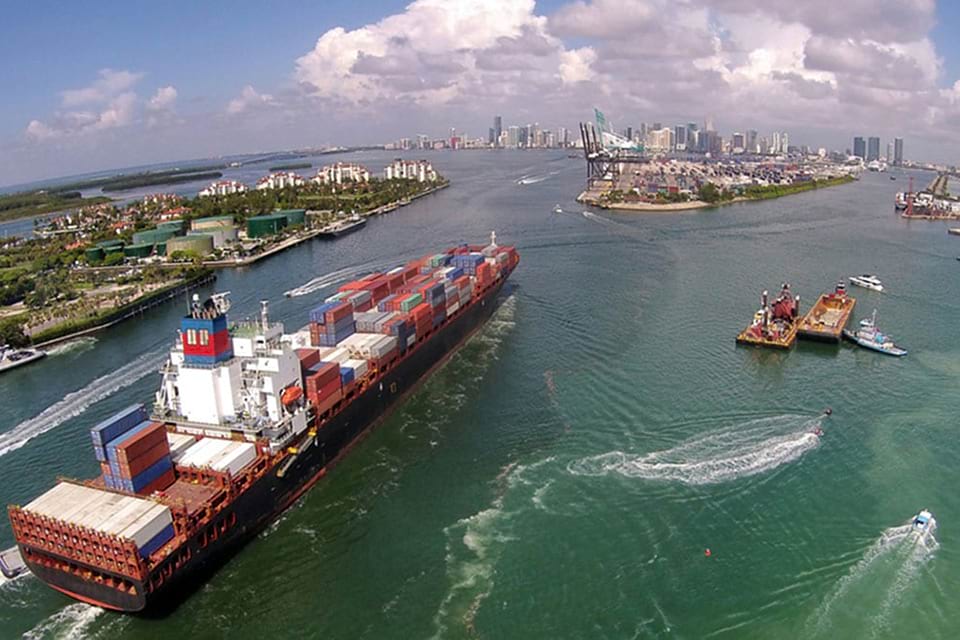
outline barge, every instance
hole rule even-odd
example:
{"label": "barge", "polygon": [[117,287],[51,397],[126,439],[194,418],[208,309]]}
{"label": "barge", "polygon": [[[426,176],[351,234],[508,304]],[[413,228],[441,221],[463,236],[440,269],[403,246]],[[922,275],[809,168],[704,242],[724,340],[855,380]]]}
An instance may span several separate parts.
{"label": "barge", "polygon": [[221,293],[201,304],[196,295],[167,360],[152,415],[141,404],[129,408],[91,428],[94,455],[100,462],[101,476],[87,481],[63,480],[27,505],[7,507],[13,532],[24,563],[42,582],[79,601],[123,612],[141,612],[183,598],[189,587],[217,568],[324,476],[367,430],[380,420],[491,317],[498,305],[498,294],[520,260],[514,247],[498,247],[493,233],[489,246],[458,246],[350,283],[310,312],[310,325],[288,335],[282,324],[270,322],[265,301],[259,319],[231,326],[226,319],[230,301]]}
{"label": "barge", "polygon": [[761,307],[755,314],[752,323],[739,334],[736,339],[737,344],[784,349],[792,348],[796,338],[798,325],[797,321],[800,302],[800,296],[793,297],[789,283],[783,283],[778,297],[768,304],[768,292],[764,290],[761,296]]}
{"label": "barge", "polygon": [[846,287],[843,282],[839,282],[833,292],[821,295],[817,301],[800,322],[798,329],[798,337],[805,339],[838,344],[848,323],[857,301],[847,294]]}

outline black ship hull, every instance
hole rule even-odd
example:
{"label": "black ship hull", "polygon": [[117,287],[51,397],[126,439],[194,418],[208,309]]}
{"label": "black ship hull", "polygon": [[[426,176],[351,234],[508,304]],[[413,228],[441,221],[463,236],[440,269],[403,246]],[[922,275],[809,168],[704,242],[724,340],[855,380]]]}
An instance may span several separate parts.
{"label": "black ship hull", "polygon": [[150,584],[134,582],[132,589],[120,590],[103,583],[86,580],[79,576],[27,560],[28,554],[23,554],[31,571],[44,582],[74,598],[98,606],[126,612],[144,612],[162,603],[167,606],[175,605],[186,595],[185,590],[199,586],[206,574],[214,571],[225,562],[246,542],[290,506],[307,490],[314,485],[349,448],[376,423],[384,418],[437,367],[445,362],[469,336],[485,324],[498,306],[497,296],[508,277],[508,272],[477,301],[405,356],[377,382],[366,389],[319,429],[316,438],[308,445],[304,445],[294,459],[289,459],[268,472],[217,514],[216,518],[190,538],[151,572]]}

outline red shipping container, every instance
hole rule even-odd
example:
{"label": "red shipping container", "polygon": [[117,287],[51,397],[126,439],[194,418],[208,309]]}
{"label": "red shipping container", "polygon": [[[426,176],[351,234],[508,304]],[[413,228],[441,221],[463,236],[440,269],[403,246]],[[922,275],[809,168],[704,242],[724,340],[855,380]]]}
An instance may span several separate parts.
{"label": "red shipping container", "polygon": [[363,312],[368,311],[374,307],[371,299],[366,301],[358,304],[353,307],[354,310],[358,312]]}
{"label": "red shipping container", "polygon": [[391,293],[395,293],[398,288],[402,286],[405,282],[405,280],[402,272],[388,276],[388,286]]}
{"label": "red shipping container", "polygon": [[407,282],[413,278],[416,277],[419,272],[419,266],[420,266],[419,262],[416,264],[411,264],[406,267],[402,273],[405,282]]}
{"label": "red shipping container", "polygon": [[169,447],[167,439],[165,424],[156,422],[147,428],[119,444],[116,448],[116,460],[122,464],[129,464],[138,457],[144,454],[158,444],[162,444]]}
{"label": "red shipping container", "polygon": [[344,292],[349,292],[359,290],[363,288],[364,283],[358,280],[349,282],[339,287],[337,291]]}
{"label": "red shipping container", "polygon": [[311,400],[317,415],[321,415],[325,413],[341,400],[341,395],[339,392],[335,395],[331,395],[324,399],[317,399]]}
{"label": "red shipping container", "polygon": [[321,388],[333,382],[339,382],[339,364],[335,362],[326,362],[321,364],[320,369],[307,375],[305,381],[305,389],[308,395],[312,393],[316,394]]}
{"label": "red shipping container", "polygon": [[325,324],[336,324],[337,322],[353,313],[353,306],[348,302],[341,302],[335,307],[325,312],[324,316]]}
{"label": "red shipping container", "polygon": [[151,483],[146,486],[138,492],[138,495],[149,495],[157,491],[163,491],[173,484],[176,479],[176,477],[173,469],[171,468]]}
{"label": "red shipping container", "polygon": [[295,350],[300,363],[302,373],[303,372],[320,362],[320,355],[318,349],[310,349],[303,348]]}
{"label": "red shipping container", "polygon": [[112,474],[109,464],[110,463],[102,462],[101,461],[100,466],[102,475],[106,476]]}
{"label": "red shipping container", "polygon": [[120,474],[122,478],[130,479],[142,472],[164,457],[170,454],[168,443],[164,442],[156,445],[149,450],[130,461],[125,463],[123,462],[119,463],[121,473]]}

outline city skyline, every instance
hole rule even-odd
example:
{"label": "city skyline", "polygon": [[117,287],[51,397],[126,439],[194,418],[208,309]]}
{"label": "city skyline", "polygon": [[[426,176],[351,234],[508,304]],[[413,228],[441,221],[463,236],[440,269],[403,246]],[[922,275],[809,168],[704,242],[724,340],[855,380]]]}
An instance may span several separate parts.
{"label": "city skyline", "polygon": [[[372,144],[418,131],[455,127],[489,140],[490,113],[514,114],[511,121],[561,123],[570,130],[598,105],[618,124],[637,127],[638,114],[673,114],[670,127],[712,113],[717,131],[733,132],[790,130],[791,139],[816,147],[841,148],[861,129],[885,140],[906,138],[910,159],[956,164],[960,117],[960,48],[948,29],[960,19],[960,8],[948,2],[893,0],[880,12],[873,5],[773,2],[758,6],[719,0],[613,2],[609,0],[464,0],[460,2],[382,0],[360,5],[335,0],[314,6],[280,2],[274,12],[296,19],[262,21],[256,4],[138,7],[120,3],[49,10],[41,3],[11,6],[1,44],[0,77],[17,89],[0,108],[0,185],[106,169],[275,149]],[[58,34],[37,48],[41,34]]]}

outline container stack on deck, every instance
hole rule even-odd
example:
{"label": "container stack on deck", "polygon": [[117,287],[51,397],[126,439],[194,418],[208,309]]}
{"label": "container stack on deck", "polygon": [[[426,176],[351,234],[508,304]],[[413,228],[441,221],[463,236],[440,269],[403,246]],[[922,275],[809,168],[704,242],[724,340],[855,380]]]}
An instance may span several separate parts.
{"label": "container stack on deck", "polygon": [[93,441],[95,455],[100,462],[104,485],[114,490],[144,495],[165,489],[175,480],[166,429],[163,424],[148,421],[146,413],[140,404],[122,411],[92,428],[90,433]]}

